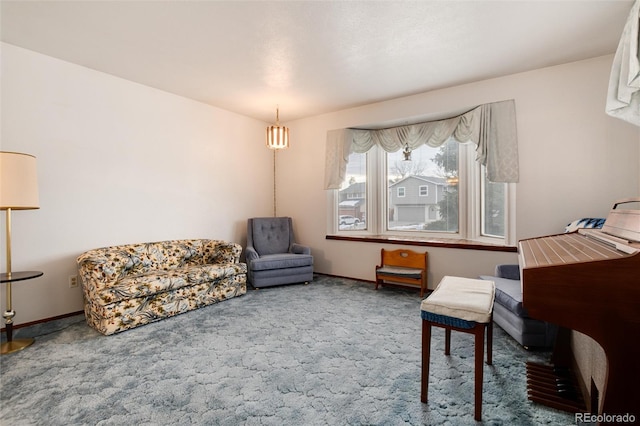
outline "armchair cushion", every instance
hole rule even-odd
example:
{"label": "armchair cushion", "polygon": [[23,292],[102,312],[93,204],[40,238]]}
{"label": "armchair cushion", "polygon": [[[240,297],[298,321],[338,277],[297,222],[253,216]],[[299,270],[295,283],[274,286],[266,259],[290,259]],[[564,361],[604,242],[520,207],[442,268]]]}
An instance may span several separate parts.
{"label": "armchair cushion", "polygon": [[251,262],[251,270],[256,271],[274,269],[292,268],[299,267],[308,266],[313,264],[313,259],[311,255],[296,254],[283,253],[279,254],[272,254],[263,256]]}

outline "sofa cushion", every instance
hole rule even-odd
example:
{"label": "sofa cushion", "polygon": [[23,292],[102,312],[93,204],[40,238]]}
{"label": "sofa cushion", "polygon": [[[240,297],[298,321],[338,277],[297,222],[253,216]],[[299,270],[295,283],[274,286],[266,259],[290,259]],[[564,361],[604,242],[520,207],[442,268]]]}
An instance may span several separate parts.
{"label": "sofa cushion", "polygon": [[99,291],[99,299],[103,305],[129,299],[152,295],[189,286],[205,283],[214,282],[222,278],[246,273],[246,264],[242,263],[235,264],[209,265],[192,266],[125,277],[111,286]]}
{"label": "sofa cushion", "polygon": [[480,276],[481,279],[486,280],[494,281],[496,289],[496,303],[500,304],[518,316],[528,318],[528,315],[522,303],[522,293],[520,280],[514,280],[491,276]]}
{"label": "sofa cushion", "polygon": [[238,296],[246,294],[246,278],[244,274],[233,275],[214,282],[207,282],[196,285],[182,287],[152,295],[126,299],[104,305],[98,299],[87,301],[87,308],[85,312],[88,324],[104,335],[109,335],[195,309]]}
{"label": "sofa cushion", "polygon": [[287,253],[282,253],[280,254],[276,254],[264,255],[257,259],[251,261],[250,266],[251,270],[254,271],[289,268],[293,268],[305,266],[309,266],[313,264],[313,257],[310,255],[295,254]]}

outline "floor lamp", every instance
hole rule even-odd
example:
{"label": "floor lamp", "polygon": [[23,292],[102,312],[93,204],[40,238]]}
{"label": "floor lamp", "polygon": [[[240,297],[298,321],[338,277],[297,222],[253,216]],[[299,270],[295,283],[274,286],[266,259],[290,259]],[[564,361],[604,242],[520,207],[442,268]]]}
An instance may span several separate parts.
{"label": "floor lamp", "polygon": [[11,152],[0,152],[0,210],[6,211],[6,274],[3,274],[3,281],[6,281],[6,309],[3,315],[5,321],[8,341],[2,345],[2,353],[8,353],[17,351],[33,343],[33,339],[12,339],[13,318],[15,313],[12,308],[11,281],[17,273],[12,276],[11,261],[11,214],[13,210],[39,209],[37,178],[36,159],[33,155]]}

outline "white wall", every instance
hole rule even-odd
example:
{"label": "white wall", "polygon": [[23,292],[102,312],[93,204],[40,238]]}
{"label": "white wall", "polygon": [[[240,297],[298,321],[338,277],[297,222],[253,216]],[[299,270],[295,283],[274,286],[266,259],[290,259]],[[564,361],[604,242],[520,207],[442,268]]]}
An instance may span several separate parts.
{"label": "white wall", "polygon": [[[516,104],[521,178],[517,188],[517,239],[562,232],[567,223],[581,217],[605,217],[614,200],[640,194],[640,128],[607,116],[604,107],[612,55],[584,61],[449,88],[287,123],[291,129],[292,148],[282,153],[278,171],[280,212],[295,219],[299,239],[313,248],[317,272],[374,280],[374,267],[379,261],[380,244],[325,240],[326,193],[323,189],[325,138],[328,130],[450,111],[507,99],[515,99]],[[430,285],[436,283],[445,275],[474,276],[492,273],[496,263],[517,261],[516,254],[427,247],[430,257]]]}
{"label": "white wall", "polygon": [[[13,212],[12,243],[13,270],[42,270],[44,277],[13,285],[13,307],[16,311],[15,323],[19,324],[82,310],[81,291],[68,288],[68,277],[77,273],[74,259],[85,250],[109,245],[179,238],[213,238],[245,243],[247,217],[272,214],[272,153],[264,147],[264,123],[174,95],[3,43],[1,52],[2,124],[0,141],[2,150],[31,153],[37,157],[40,199],[40,210]],[[1,270],[5,271],[4,226],[5,216],[2,212],[2,237]],[[3,313],[5,309],[5,286],[1,291]]]}

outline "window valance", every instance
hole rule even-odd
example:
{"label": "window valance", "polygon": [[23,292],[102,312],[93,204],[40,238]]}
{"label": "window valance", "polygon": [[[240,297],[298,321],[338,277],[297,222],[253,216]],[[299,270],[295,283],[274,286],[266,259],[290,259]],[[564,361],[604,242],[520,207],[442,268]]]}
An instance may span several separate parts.
{"label": "window valance", "polygon": [[327,132],[325,183],[325,189],[339,189],[345,178],[348,158],[351,153],[364,153],[376,145],[388,152],[394,152],[407,146],[413,150],[424,144],[434,147],[442,146],[451,136],[460,142],[473,141],[476,145],[476,160],[487,167],[487,178],[492,182],[517,182],[519,178],[517,138],[515,116],[515,104],[513,100],[481,105],[461,115],[446,119],[384,129],[369,130],[361,129],[340,129]]}

